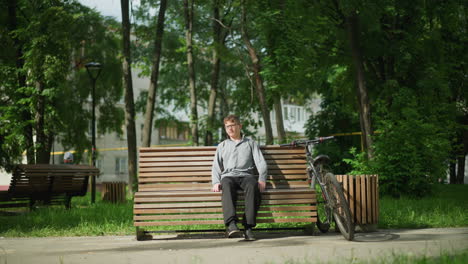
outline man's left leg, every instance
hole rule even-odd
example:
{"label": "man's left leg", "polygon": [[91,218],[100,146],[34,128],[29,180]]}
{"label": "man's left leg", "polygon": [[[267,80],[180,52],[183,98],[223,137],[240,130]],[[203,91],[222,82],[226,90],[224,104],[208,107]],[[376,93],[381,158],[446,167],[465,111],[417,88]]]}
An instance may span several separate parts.
{"label": "man's left leg", "polygon": [[243,219],[243,224],[245,228],[245,236],[246,240],[255,240],[251,229],[256,226],[256,218],[258,210],[260,206],[261,200],[261,194],[258,187],[258,181],[256,177],[243,177],[240,185],[244,192],[245,207]]}

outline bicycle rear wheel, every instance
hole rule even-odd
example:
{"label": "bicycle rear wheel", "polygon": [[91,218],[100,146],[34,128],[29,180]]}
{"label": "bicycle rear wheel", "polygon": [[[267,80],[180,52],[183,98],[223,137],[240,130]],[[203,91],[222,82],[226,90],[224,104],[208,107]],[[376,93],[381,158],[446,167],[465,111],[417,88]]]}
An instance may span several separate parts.
{"label": "bicycle rear wheel", "polygon": [[331,209],[328,205],[320,187],[317,186],[315,189],[316,190],[317,204],[317,220],[316,225],[321,232],[324,233],[328,232],[330,228],[332,219],[333,219],[333,213]]}
{"label": "bicycle rear wheel", "polygon": [[[329,205],[326,200],[325,195],[322,189],[323,188],[314,176],[312,179],[312,187],[316,190],[317,208],[317,220],[316,225],[322,233],[327,233],[331,226],[333,218],[333,213],[332,209]],[[329,171],[327,166],[323,162],[319,162],[321,163],[316,164],[317,173],[321,176],[322,181],[324,180],[325,174]]]}
{"label": "bicycle rear wheel", "polygon": [[328,201],[329,205],[332,209],[335,222],[343,236],[348,240],[353,240],[354,236],[354,225],[352,221],[351,216],[350,209],[347,201],[345,198],[342,187],[336,178],[334,174],[328,173],[324,176],[325,187],[328,193],[329,199]]}

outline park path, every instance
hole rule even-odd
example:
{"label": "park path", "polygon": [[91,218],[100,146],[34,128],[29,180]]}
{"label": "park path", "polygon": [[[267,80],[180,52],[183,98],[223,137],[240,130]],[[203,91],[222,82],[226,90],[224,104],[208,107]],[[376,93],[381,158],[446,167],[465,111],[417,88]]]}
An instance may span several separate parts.
{"label": "park path", "polygon": [[164,235],[150,241],[137,242],[133,236],[74,237],[24,238],[0,238],[0,263],[14,264],[18,263],[51,264],[60,264],[83,263],[89,264],[98,263],[124,264],[131,263],[184,263],[209,264],[234,263],[238,264],[249,263],[348,263],[352,260],[368,261],[385,259],[400,254],[416,256],[422,255],[431,256],[454,253],[468,250],[468,228],[441,228],[439,229],[383,230],[371,233],[357,233],[355,241],[351,242],[345,240],[336,233],[323,234],[318,236],[306,236],[299,233],[272,232],[266,233],[257,233],[258,240],[254,242],[245,242],[240,239],[224,239],[220,234],[198,235],[187,237],[187,235]]}

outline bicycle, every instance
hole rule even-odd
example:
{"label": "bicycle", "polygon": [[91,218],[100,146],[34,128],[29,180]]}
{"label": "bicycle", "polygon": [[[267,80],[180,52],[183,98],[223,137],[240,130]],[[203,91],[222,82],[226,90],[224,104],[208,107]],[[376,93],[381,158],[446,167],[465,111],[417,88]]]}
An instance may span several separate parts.
{"label": "bicycle", "polygon": [[312,153],[312,148],[315,145],[334,138],[333,135],[329,137],[322,137],[310,140],[295,140],[288,144],[280,144],[281,147],[293,147],[304,146],[306,151],[307,166],[307,170],[311,184],[311,188],[315,188],[317,195],[317,209],[318,213],[316,226],[323,233],[328,232],[333,220],[341,233],[349,241],[353,240],[354,236],[354,225],[351,216],[350,208],[344,194],[342,186],[338,181],[327,165],[331,159],[326,155],[317,155],[315,158]]}

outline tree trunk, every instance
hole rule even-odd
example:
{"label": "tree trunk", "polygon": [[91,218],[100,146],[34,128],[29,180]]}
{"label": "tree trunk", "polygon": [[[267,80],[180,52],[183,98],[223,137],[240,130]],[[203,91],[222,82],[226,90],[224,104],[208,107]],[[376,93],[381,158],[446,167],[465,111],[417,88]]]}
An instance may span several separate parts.
{"label": "tree trunk", "polygon": [[132,80],[131,64],[130,33],[129,4],[129,0],[121,0],[122,24],[123,54],[123,60],[122,64],[123,70],[123,84],[125,91],[125,119],[127,136],[128,158],[128,172],[129,176],[128,181],[128,192],[131,197],[137,189],[137,149],[136,136],[135,117],[135,113],[134,98]]}
{"label": "tree trunk", "polygon": [[42,94],[44,90],[44,84],[40,81],[36,81],[36,89],[38,94],[38,98],[36,108],[36,115],[35,119],[36,127],[36,164],[49,164],[50,155],[50,151],[48,151],[47,147],[48,143],[47,136],[45,132],[45,104],[46,106],[45,98]]}
{"label": "tree trunk", "polygon": [[[455,159],[450,159],[449,166],[449,183],[451,184],[455,184],[457,180],[457,175],[456,164],[457,160]],[[453,155],[452,157],[454,158],[457,156]]]}
{"label": "tree trunk", "polygon": [[156,98],[156,94],[158,82],[160,61],[162,41],[163,36],[164,28],[165,13],[167,4],[167,0],[161,0],[160,5],[157,24],[155,42],[154,47],[155,51],[153,59],[153,63],[149,89],[146,107],[145,116],[144,126],[142,134],[143,139],[142,146],[145,147],[150,147],[151,143],[151,137],[153,125],[154,111]]}
{"label": "tree trunk", "polygon": [[255,86],[260,105],[262,116],[263,117],[266,136],[266,144],[268,145],[273,144],[273,138],[272,129],[269,112],[266,100],[265,91],[261,74],[261,67],[260,60],[255,49],[251,43],[247,33],[246,24],[246,13],[245,4],[242,0],[242,14],[241,25],[242,37],[249,53],[252,63],[252,69],[254,74],[255,80]]}
{"label": "tree trunk", "polygon": [[[283,79],[281,67],[281,63],[278,59],[278,57],[275,51],[277,48],[277,43],[284,37],[276,32],[284,32],[284,30],[279,31],[275,29],[274,31],[269,30],[267,40],[267,47],[268,53],[272,64],[277,68],[277,74],[270,81],[275,85],[279,87],[283,85],[282,79]],[[286,133],[284,127],[284,123],[282,111],[281,93],[281,89],[276,88],[273,94],[274,105],[275,113],[277,136],[279,143],[285,143],[286,137]],[[287,23],[284,18],[284,10],[286,10],[286,2],[283,0],[279,0],[277,1],[270,1],[268,8],[272,10],[278,10],[279,12],[278,16],[274,16],[278,25],[284,25]],[[278,27],[282,29],[282,26]]]}
{"label": "tree trunk", "polygon": [[282,105],[280,96],[275,96],[274,99],[275,100],[274,104],[276,123],[276,125],[278,137],[278,142],[281,143],[285,143],[286,138],[286,134],[285,132],[283,118],[282,109]]}
{"label": "tree trunk", "polygon": [[185,36],[187,51],[187,62],[189,79],[190,99],[191,103],[190,108],[190,123],[193,145],[197,146],[199,145],[198,136],[198,124],[197,101],[195,81],[195,73],[193,57],[193,48],[192,41],[194,5],[194,0],[184,0],[185,29]]}
{"label": "tree trunk", "polygon": [[208,105],[207,127],[205,137],[205,146],[210,146],[214,144],[213,139],[215,116],[216,102],[218,90],[219,82],[219,77],[221,65],[221,60],[219,54],[220,48],[225,46],[225,42],[228,35],[229,31],[225,30],[223,31],[221,26],[219,22],[220,19],[219,0],[213,0],[213,12],[214,18],[212,26],[213,30],[213,36],[214,44],[212,62],[212,73],[210,87],[210,95]]}
{"label": "tree trunk", "polygon": [[219,11],[219,0],[213,0],[213,13],[214,19],[212,23],[213,35],[213,42],[214,42],[212,62],[212,73],[210,87],[210,93],[208,105],[208,110],[207,123],[205,135],[205,146],[209,146],[213,145],[213,137],[214,117],[214,113],[216,106],[217,89],[219,78],[220,67],[220,63],[219,50],[218,45],[220,45],[221,31],[221,25],[217,22],[220,18]]}
{"label": "tree trunk", "polygon": [[458,158],[456,183],[459,184],[463,184],[464,182],[465,168],[466,153],[464,153],[465,155],[460,155]]}
{"label": "tree trunk", "polygon": [[[24,124],[24,133],[26,144],[26,148],[27,164],[36,164],[34,148],[33,131],[33,126],[30,121],[32,120],[32,116],[30,110],[22,108],[21,112],[22,120]],[[24,65],[23,54],[22,50],[23,46],[20,40],[16,36],[16,34],[13,34],[12,37],[14,44],[15,49],[16,65],[17,76],[18,84],[18,88],[26,87],[26,75],[22,71]],[[16,17],[17,1],[15,0],[8,0],[8,26],[9,32],[14,32],[17,28],[17,15]],[[23,93],[18,96],[23,97],[29,97]]]}
{"label": "tree trunk", "polygon": [[[226,89],[226,84],[224,80],[224,83],[219,87],[220,89],[219,97],[220,103],[219,110],[220,108],[220,114],[222,117],[226,117],[230,112],[230,104],[228,97]],[[222,140],[228,137],[227,136],[225,129],[221,129],[221,140]]]}
{"label": "tree trunk", "polygon": [[[467,129],[463,129],[459,134],[459,140],[462,146],[462,148],[459,154],[457,159],[458,161],[458,165],[457,174],[455,182],[458,184],[464,184],[466,156],[468,155],[468,131]],[[464,115],[462,118],[461,125],[462,123],[464,128],[468,126],[468,115]]]}
{"label": "tree trunk", "polygon": [[352,58],[354,66],[357,85],[357,93],[360,117],[360,123],[362,134],[362,139],[368,159],[372,159],[373,155],[372,143],[372,133],[371,118],[370,107],[364,72],[362,53],[360,46],[359,33],[359,19],[357,13],[354,12],[347,17],[346,18],[346,23],[349,39]]}

